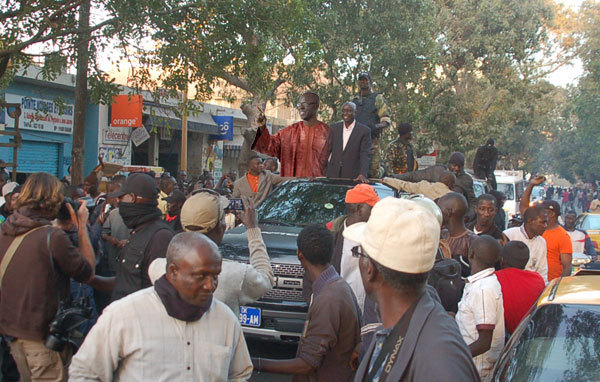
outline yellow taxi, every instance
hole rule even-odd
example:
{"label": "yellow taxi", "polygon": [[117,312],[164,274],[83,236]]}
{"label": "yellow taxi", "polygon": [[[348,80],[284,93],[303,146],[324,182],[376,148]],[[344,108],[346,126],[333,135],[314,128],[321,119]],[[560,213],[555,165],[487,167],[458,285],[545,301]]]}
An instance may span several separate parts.
{"label": "yellow taxi", "polygon": [[581,275],[557,278],[551,281],[529,313],[525,316],[508,341],[488,380],[495,381],[526,381],[531,382],[554,381],[595,381],[600,379],[600,350],[597,346],[600,340],[600,275]]}
{"label": "yellow taxi", "polygon": [[585,230],[588,234],[593,243],[596,250],[600,249],[600,213],[582,213],[577,219],[575,225],[577,229]]}

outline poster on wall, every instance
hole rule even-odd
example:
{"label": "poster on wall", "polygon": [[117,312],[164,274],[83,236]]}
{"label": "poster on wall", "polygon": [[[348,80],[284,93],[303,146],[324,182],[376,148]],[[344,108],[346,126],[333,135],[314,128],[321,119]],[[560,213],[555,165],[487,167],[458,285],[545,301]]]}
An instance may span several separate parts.
{"label": "poster on wall", "polygon": [[118,164],[124,166],[129,166],[131,163],[131,146],[110,146],[100,145],[98,149],[99,154],[102,158],[104,162]]}
{"label": "poster on wall", "polygon": [[[73,131],[73,121],[74,105],[69,103],[59,102],[56,100],[24,96],[20,96],[12,94],[6,94],[6,103],[17,103],[21,105],[21,116],[19,119],[19,129],[66,134],[72,135]],[[5,117],[7,126],[14,126],[14,120],[7,114]]]}
{"label": "poster on wall", "polygon": [[220,141],[209,141],[209,142],[205,151],[204,156],[206,159],[204,169],[210,172],[215,180],[219,180],[222,175],[223,169],[223,141],[219,140]]}

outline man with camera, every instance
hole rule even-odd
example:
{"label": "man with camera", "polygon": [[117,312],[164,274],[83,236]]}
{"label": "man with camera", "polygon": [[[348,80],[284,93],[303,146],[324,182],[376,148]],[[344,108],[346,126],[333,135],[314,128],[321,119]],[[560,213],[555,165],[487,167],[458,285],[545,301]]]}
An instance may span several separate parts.
{"label": "man with camera", "polygon": [[35,173],[27,179],[15,204],[16,210],[1,226],[0,245],[0,333],[8,340],[22,380],[64,381],[67,377],[65,366],[68,362],[70,349],[65,345],[66,339],[60,323],[65,308],[71,306],[68,302],[70,277],[81,282],[89,282],[94,278],[95,258],[86,227],[89,212],[83,202],[75,213],[71,205],[67,205],[72,220],[76,223],[80,248],[75,248],[63,230],[50,226],[63,202],[62,183],[55,177],[46,173]]}

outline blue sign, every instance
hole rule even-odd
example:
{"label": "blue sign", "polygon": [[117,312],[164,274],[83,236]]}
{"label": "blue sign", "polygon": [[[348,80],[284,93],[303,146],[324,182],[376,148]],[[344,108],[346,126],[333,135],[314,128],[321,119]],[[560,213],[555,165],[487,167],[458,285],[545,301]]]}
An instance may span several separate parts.
{"label": "blue sign", "polygon": [[212,116],[215,123],[219,126],[220,130],[220,135],[214,137],[215,139],[220,140],[226,140],[233,141],[233,122],[234,124],[233,116]]}

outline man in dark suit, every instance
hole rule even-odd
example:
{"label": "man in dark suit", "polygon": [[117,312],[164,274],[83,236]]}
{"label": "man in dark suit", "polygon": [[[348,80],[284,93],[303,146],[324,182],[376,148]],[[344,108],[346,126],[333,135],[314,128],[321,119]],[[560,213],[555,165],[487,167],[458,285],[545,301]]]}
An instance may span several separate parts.
{"label": "man in dark suit", "polygon": [[336,123],[331,126],[331,153],[326,170],[326,176],[330,178],[345,178],[352,179],[358,182],[368,182],[367,177],[369,169],[369,157],[371,149],[371,132],[369,127],[355,120],[356,110],[356,105],[351,102],[346,102],[342,108],[342,114],[343,122]]}

